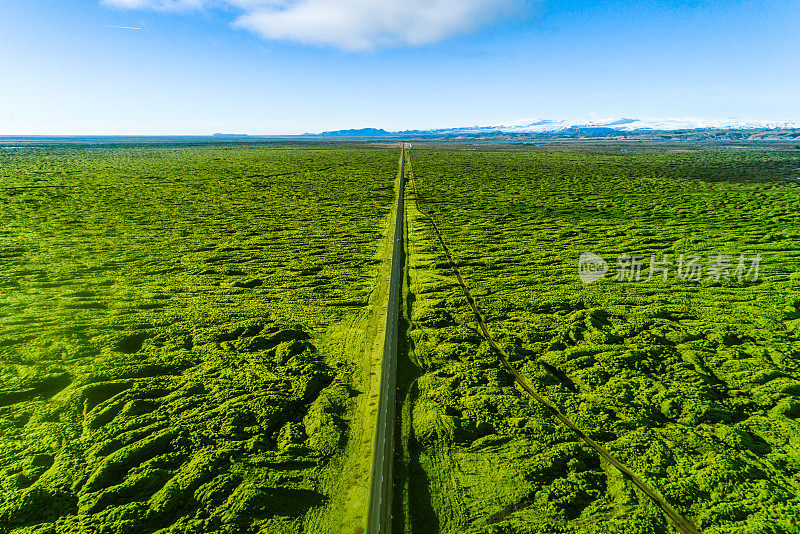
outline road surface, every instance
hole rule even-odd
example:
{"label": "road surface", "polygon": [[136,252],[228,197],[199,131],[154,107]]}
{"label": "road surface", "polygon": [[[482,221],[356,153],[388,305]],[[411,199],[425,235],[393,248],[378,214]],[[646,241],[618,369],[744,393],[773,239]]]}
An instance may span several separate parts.
{"label": "road surface", "polygon": [[380,387],[373,457],[372,476],[368,509],[368,534],[387,534],[391,532],[392,513],[394,441],[396,397],[396,376],[400,304],[401,261],[403,252],[404,221],[405,157],[405,143],[401,155],[400,180],[394,234],[384,349],[380,378]]}

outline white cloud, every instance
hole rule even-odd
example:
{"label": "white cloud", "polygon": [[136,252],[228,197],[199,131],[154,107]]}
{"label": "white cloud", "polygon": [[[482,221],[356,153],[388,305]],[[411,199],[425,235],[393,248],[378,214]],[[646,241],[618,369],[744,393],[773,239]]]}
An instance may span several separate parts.
{"label": "white cloud", "polygon": [[267,39],[292,41],[315,45],[326,45],[353,51],[396,46],[412,46],[436,42],[453,35],[469,31],[510,13],[523,0],[103,0],[108,4],[125,8],[147,8],[161,10],[175,10],[198,9],[226,4],[243,12],[236,20],[235,25],[250,30]]}

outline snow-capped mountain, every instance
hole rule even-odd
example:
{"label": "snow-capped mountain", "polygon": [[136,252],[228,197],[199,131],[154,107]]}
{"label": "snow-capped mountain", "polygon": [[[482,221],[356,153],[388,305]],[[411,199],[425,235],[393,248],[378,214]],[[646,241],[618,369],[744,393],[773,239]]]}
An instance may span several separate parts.
{"label": "snow-capped mountain", "polygon": [[477,125],[473,126],[418,130],[392,131],[370,128],[331,131],[316,135],[343,137],[379,137],[416,136],[420,137],[483,136],[539,134],[544,135],[604,135],[619,132],[628,135],[646,134],[650,132],[680,132],[706,130],[730,131],[735,130],[761,130],[800,129],[800,121],[770,120],[730,118],[720,119],[698,118],[651,118],[643,119],[621,118],[574,120],[526,119],[491,125]]}
{"label": "snow-capped mountain", "polygon": [[482,132],[537,133],[558,132],[570,129],[609,129],[621,131],[665,131],[711,129],[729,130],[752,129],[791,129],[800,128],[800,122],[733,118],[721,119],[695,118],[669,118],[665,119],[651,118],[645,119],[615,118],[609,119],[576,121],[543,119],[528,119],[490,126],[478,126],[470,128],[459,128],[453,129],[463,132],[467,131]]}

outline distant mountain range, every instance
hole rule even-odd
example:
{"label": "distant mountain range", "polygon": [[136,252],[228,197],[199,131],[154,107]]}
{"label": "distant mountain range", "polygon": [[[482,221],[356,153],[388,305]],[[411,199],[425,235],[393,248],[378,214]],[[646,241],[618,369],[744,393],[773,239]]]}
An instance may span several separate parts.
{"label": "distant mountain range", "polygon": [[534,135],[566,137],[585,136],[589,137],[615,135],[623,136],[661,132],[737,131],[748,130],[793,130],[800,129],[800,122],[738,119],[713,119],[693,118],[671,119],[642,119],[621,118],[614,119],[579,121],[540,119],[528,119],[503,124],[423,130],[388,131],[383,129],[369,128],[332,131],[309,135],[319,135],[327,137],[362,137],[366,138],[405,137],[470,137]]}

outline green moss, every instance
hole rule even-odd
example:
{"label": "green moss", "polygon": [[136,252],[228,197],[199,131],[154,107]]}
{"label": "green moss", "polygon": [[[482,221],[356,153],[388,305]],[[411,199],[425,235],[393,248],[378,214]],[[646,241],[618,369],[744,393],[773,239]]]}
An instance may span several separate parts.
{"label": "green moss", "polygon": [[[285,150],[267,147],[181,147],[170,148],[58,149],[0,155],[0,531],[46,533],[237,532],[298,532],[307,515],[325,504],[346,428],[347,385],[357,358],[337,351],[328,333],[354,321],[362,307],[332,304],[367,302],[377,267],[374,260],[393,197],[391,182],[396,173],[396,152],[375,149]],[[285,463],[261,462],[263,455],[279,453]]]}
{"label": "green moss", "polygon": [[[433,215],[494,336],[514,363],[559,409],[662,493],[669,503],[708,532],[780,532],[800,516],[797,449],[798,407],[797,274],[800,195],[796,186],[769,179],[797,161],[797,155],[776,151],[737,151],[649,152],[623,157],[574,151],[492,151],[416,150],[411,155],[413,177],[422,208]],[[410,237],[427,255],[425,261],[412,261],[412,338],[415,356],[422,361],[413,421],[421,465],[440,532],[672,532],[662,513],[613,470],[584,449],[574,435],[495,372],[499,364],[481,339],[457,334],[478,327],[457,286],[443,282],[454,279],[431,226],[411,205]],[[612,277],[620,254],[656,254],[762,254],[759,282],[693,283],[655,279],[623,283],[608,279],[585,286],[577,277],[578,256],[590,250],[610,260]],[[460,413],[458,438],[435,432],[438,412]],[[503,497],[497,507],[473,508],[472,488],[478,484]],[[476,432],[481,423],[489,435]],[[442,448],[451,460],[442,461]]]}

